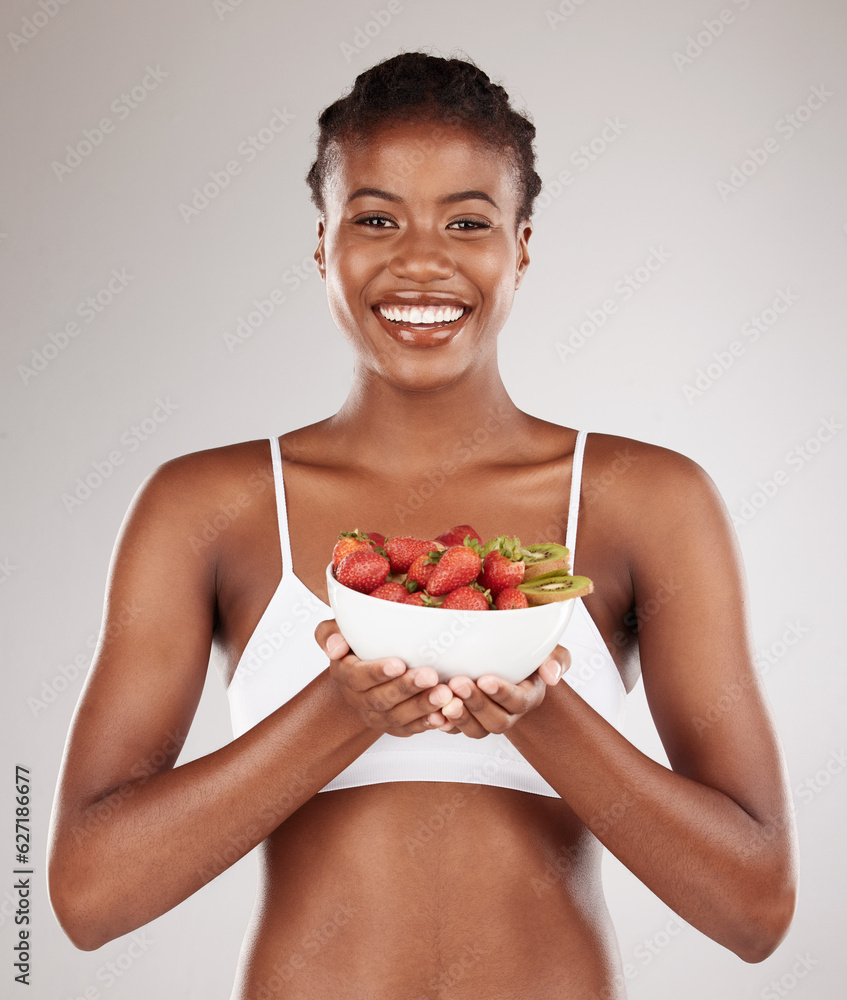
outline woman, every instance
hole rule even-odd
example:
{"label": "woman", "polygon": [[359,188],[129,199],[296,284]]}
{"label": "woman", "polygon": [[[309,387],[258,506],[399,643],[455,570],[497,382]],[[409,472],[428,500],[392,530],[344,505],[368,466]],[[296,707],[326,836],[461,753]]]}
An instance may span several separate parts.
{"label": "woman", "polygon": [[[338,414],[274,438],[187,455],[162,465],[144,484],[125,518],[111,567],[103,634],[69,737],[53,815],[49,877],[54,912],[76,946],[92,950],[167,911],[259,844],[262,886],[231,996],[242,1000],[270,997],[456,997],[624,998],[621,963],[600,885],[601,843],[685,920],[751,963],[768,957],[788,930],[796,898],[796,846],[783,760],[753,665],[742,566],[725,508],[705,472],[677,453],[626,439],[558,426],[518,410],[506,392],[497,367],[497,339],[529,262],[532,203],[539,190],[529,121],[510,107],[505,92],[471,64],[408,52],[362,73],[350,94],[324,111],[310,183],[319,215],[316,258],[334,320],[356,354],[352,389]],[[569,544],[577,572],[594,580],[594,592],[577,606],[563,646],[517,686],[495,676],[439,682],[432,667],[410,669],[393,658],[361,662],[340,634],[328,606],[324,568],[340,531],[354,528],[427,538],[469,522],[486,538],[503,533]],[[211,648],[222,662],[233,713],[234,742],[202,758],[174,767],[199,699]],[[616,728],[624,692],[634,686],[641,665],[647,699],[673,771],[643,756]],[[129,625],[111,629],[112,613],[128,601],[139,610]],[[414,512],[404,502],[426,482],[432,497]]]}

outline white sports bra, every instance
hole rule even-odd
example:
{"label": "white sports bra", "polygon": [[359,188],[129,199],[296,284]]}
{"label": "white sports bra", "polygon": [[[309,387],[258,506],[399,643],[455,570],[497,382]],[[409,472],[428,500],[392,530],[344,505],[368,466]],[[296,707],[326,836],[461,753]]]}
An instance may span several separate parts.
{"label": "white sports bra", "polygon": [[[331,608],[312,593],[293,572],[279,439],[270,437],[282,559],[282,578],[242,655],[227,690],[234,736],[240,736],[290,699],[328,667],[329,661],[313,636],[318,622],[334,618]],[[442,781],[492,785],[559,798],[558,794],[538,773],[503,734],[490,734],[480,740],[432,729],[406,738],[383,734],[353,762],[323,788],[321,792],[391,781]],[[600,633],[579,597],[561,643],[571,651],[572,665],[562,678],[613,726],[620,728],[624,716],[626,692],[619,673]],[[566,541],[574,566],[581,477],[586,431],[579,431],[574,452]]]}

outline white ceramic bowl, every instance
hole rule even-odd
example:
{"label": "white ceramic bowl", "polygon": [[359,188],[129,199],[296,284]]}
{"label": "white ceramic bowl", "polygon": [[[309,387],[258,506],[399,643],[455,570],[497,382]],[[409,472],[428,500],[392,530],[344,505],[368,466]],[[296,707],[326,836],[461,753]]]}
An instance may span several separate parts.
{"label": "white ceramic bowl", "polygon": [[517,684],[536,670],[558,644],[573,612],[574,599],[509,611],[471,611],[422,607],[381,600],[345,587],[334,578],[331,562],[326,569],[328,599],[341,632],[358,658],[368,660],[392,656],[402,659],[410,667],[433,666],[442,682],[460,674],[475,679],[485,674],[492,674]]}

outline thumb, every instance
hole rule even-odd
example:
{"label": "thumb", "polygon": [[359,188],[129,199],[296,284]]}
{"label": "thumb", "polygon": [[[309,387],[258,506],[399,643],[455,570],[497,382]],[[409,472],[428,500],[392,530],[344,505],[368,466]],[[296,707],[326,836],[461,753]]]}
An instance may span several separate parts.
{"label": "thumb", "polygon": [[571,666],[571,655],[568,649],[560,645],[556,645],[540,669],[542,677],[547,684],[556,684]]}
{"label": "thumb", "polygon": [[350,652],[350,647],[340,631],[334,618],[318,623],[315,633],[315,638],[317,642],[331,660],[337,660]]}

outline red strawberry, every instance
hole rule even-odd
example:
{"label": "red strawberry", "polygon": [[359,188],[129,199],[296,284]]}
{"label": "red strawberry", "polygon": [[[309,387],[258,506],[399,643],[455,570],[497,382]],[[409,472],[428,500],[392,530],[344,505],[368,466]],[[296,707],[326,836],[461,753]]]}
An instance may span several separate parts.
{"label": "red strawberry", "polygon": [[441,548],[440,543],[433,541],[426,541],[416,538],[404,536],[405,537],[390,537],[385,544],[385,549],[390,561],[392,573],[406,573],[417,557],[432,550]]}
{"label": "red strawberry", "polygon": [[393,602],[401,603],[405,603],[406,598],[410,596],[408,590],[402,583],[391,581],[387,581],[370,592],[370,596]]}
{"label": "red strawberry", "polygon": [[425,607],[437,607],[441,604],[440,599],[431,597],[425,591],[419,590],[409,594],[403,603],[413,605]]}
{"label": "red strawberry", "polygon": [[470,583],[479,575],[482,565],[479,554],[472,548],[461,545],[449,546],[444,552],[434,552],[429,554],[428,560],[437,564],[426,585],[427,592],[432,595],[441,595]]}
{"label": "red strawberry", "polygon": [[428,553],[423,553],[417,556],[409,568],[406,577],[407,581],[411,581],[420,587],[425,588],[431,576],[435,569],[435,565],[428,561]]}
{"label": "red strawberry", "polygon": [[335,575],[339,583],[352,589],[360,592],[369,594],[375,589],[385,583],[390,569],[390,564],[386,557],[368,548],[367,550],[357,550],[350,553],[343,558],[336,569]]}
{"label": "red strawberry", "polygon": [[482,571],[477,580],[482,587],[489,589],[494,597],[506,588],[513,588],[523,581],[525,570],[525,564],[522,560],[514,561],[503,554],[498,550],[492,550],[484,558]]}
{"label": "red strawberry", "polygon": [[468,610],[489,610],[489,602],[484,593],[474,587],[466,586],[461,586],[448,592],[441,605],[442,608]]}
{"label": "red strawberry", "polygon": [[378,532],[366,532],[367,535],[375,545],[384,548],[386,541],[386,536]]}
{"label": "red strawberry", "polygon": [[357,550],[372,550],[374,543],[368,536],[357,530],[350,532],[341,532],[335,545],[333,551],[333,567],[337,569],[338,566],[344,557],[350,553]]}
{"label": "red strawberry", "polygon": [[481,537],[470,525],[464,524],[455,527],[444,533],[437,536],[437,541],[441,542],[448,547],[464,544],[465,537],[469,536],[482,544],[483,540]]}
{"label": "red strawberry", "polygon": [[500,591],[496,598],[494,603],[495,609],[500,610],[527,608],[528,604],[526,596],[520,591],[511,587],[508,587]]}

